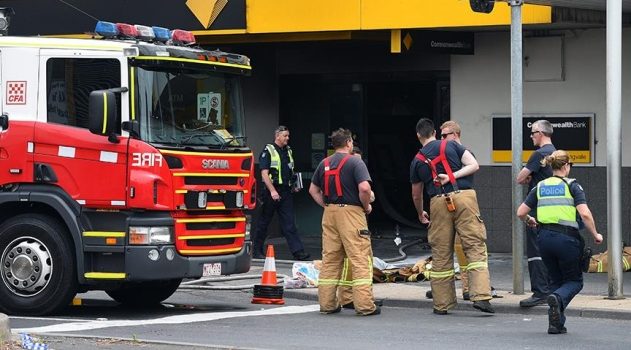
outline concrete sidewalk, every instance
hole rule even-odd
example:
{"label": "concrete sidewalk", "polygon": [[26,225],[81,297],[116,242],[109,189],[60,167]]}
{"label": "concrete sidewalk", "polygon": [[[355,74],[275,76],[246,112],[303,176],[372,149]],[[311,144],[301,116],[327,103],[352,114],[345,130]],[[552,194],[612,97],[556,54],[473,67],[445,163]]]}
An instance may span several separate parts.
{"label": "concrete sidewalk", "polygon": [[[608,290],[608,277],[606,273],[584,273],[584,287],[580,294],[576,296],[566,311],[567,316],[620,319],[631,320],[631,300],[629,293],[625,294],[626,299],[610,300],[606,298]],[[524,270],[523,274],[525,295],[512,294],[513,286],[512,255],[505,253],[489,253],[489,268],[491,275],[491,283],[501,298],[495,298],[491,301],[498,313],[514,313],[528,315],[538,315],[547,314],[547,305],[528,308],[519,308],[519,301],[531,295],[526,261],[524,260]],[[425,297],[426,291],[430,289],[430,283],[426,282],[413,282],[374,284],[375,297],[384,300],[384,306],[424,308],[430,313],[433,306],[432,300]],[[394,235],[373,236],[373,256],[385,259],[399,256],[398,248],[393,241]],[[411,264],[431,254],[430,250],[420,244],[416,244],[405,251],[408,255],[407,259],[396,264],[406,263]],[[317,288],[285,289],[285,297],[290,298],[317,300]],[[320,237],[302,237],[306,249],[312,256],[312,260],[320,259],[321,246]],[[267,242],[275,245],[276,259],[288,259],[290,256],[283,238],[273,238]],[[473,310],[472,303],[461,299],[460,281],[456,281],[458,306],[449,313],[456,314],[461,310]],[[278,272],[291,276],[291,265],[279,263],[277,267]],[[623,278],[624,283],[623,290],[631,291],[631,273],[624,273]],[[423,238],[419,236],[402,234],[403,240],[402,245]],[[254,264],[253,272],[258,270],[261,264]]]}

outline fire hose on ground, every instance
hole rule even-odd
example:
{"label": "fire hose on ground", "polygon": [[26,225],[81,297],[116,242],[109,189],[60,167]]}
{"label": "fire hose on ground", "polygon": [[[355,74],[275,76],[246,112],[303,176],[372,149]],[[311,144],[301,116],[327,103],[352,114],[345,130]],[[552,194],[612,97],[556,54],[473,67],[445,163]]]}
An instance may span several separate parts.
{"label": "fire hose on ground", "polygon": [[[233,285],[209,285],[209,283],[221,283],[225,282],[255,279],[261,279],[262,275],[260,274],[249,274],[251,275],[233,276],[206,277],[181,283],[178,289],[183,290],[246,290],[254,288],[255,284]],[[384,259],[382,260],[389,263],[403,260],[407,258],[407,254],[405,250],[417,244],[422,244],[426,241],[423,239],[417,239],[401,246],[398,251],[400,255],[396,257]],[[286,279],[291,279],[291,277],[283,274],[277,274],[278,284],[283,285]],[[291,260],[275,260],[275,263],[280,264],[293,264],[297,261]],[[264,263],[264,259],[252,259],[252,263]]]}

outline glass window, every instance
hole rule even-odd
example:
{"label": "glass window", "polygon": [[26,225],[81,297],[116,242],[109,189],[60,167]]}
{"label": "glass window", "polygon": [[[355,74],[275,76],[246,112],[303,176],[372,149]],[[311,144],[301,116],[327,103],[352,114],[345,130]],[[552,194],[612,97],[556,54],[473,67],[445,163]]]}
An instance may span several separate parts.
{"label": "glass window", "polygon": [[[47,60],[46,92],[47,118],[49,122],[85,128],[89,127],[88,115],[89,107],[89,95],[92,91],[120,87],[120,63],[117,59],[85,58],[52,58]],[[120,133],[120,117],[121,113],[120,94],[115,94],[117,101],[118,113],[118,133]]]}
{"label": "glass window", "polygon": [[233,147],[241,147],[245,146],[243,108],[241,96],[240,76],[215,71],[212,66],[188,63],[152,62],[145,62],[136,68],[136,113],[140,123],[141,139],[151,143],[185,146],[201,146],[218,149]]}

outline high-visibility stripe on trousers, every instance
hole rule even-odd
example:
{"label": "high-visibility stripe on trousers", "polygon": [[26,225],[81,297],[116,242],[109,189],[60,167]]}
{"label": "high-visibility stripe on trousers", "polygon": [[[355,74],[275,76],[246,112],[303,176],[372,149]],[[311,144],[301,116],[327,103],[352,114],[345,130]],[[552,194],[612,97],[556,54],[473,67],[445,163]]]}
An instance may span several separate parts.
{"label": "high-visibility stripe on trousers", "polygon": [[[355,206],[344,206],[330,205],[325,208],[322,220],[323,235],[322,240],[322,265],[318,287],[318,293],[321,311],[332,311],[339,306],[336,294],[339,285],[352,286],[352,299],[357,313],[366,314],[374,311],[375,307],[373,300],[372,281],[372,256],[371,241],[369,236],[360,235],[360,230],[367,229],[366,217],[361,207]],[[344,257],[348,258],[350,268],[349,272],[352,280],[342,278],[344,267]]]}
{"label": "high-visibility stripe on trousers", "polygon": [[343,268],[342,273],[341,280],[339,285],[337,294],[339,303],[343,305],[353,302],[352,288],[353,282],[352,273],[352,269],[348,258],[344,258]]}
{"label": "high-visibility stripe on trousers", "polygon": [[464,253],[464,252],[459,234],[456,234],[454,248],[455,253],[458,263],[460,267],[460,273],[462,289],[463,293],[469,293],[469,281],[467,267],[468,269],[468,261]]}
{"label": "high-visibility stripe on trousers", "polygon": [[469,293],[472,301],[485,300],[491,299],[490,280],[488,270],[486,244],[486,230],[480,215],[475,190],[463,190],[450,194],[457,209],[453,212],[448,211],[444,196],[433,197],[430,202],[430,207],[432,218],[428,235],[428,239],[432,249],[433,262],[430,282],[433,294],[434,308],[438,310],[447,310],[453,308],[456,303],[453,263],[455,232],[457,231],[460,237],[464,253],[468,261],[467,270],[469,277]]}

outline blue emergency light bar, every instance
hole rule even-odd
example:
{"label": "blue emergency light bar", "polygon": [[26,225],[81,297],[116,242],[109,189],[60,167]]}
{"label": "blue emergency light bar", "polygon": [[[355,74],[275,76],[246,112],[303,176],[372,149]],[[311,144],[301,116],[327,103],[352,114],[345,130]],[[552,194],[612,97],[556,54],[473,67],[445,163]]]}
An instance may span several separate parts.
{"label": "blue emergency light bar", "polygon": [[[172,31],[166,28],[155,26],[151,27],[136,25],[137,26],[132,26],[121,23],[116,24],[111,22],[102,21],[98,21],[95,28],[95,33],[103,37],[110,39],[120,37],[125,37],[127,38],[132,37],[140,40],[152,42],[153,41],[165,43],[172,39]],[[187,34],[193,38],[185,37],[189,40],[182,40],[182,42],[189,44],[191,39],[194,44],[194,36],[189,32],[178,30],[174,30],[178,35],[178,40],[183,34]],[[121,32],[121,27],[134,27],[138,34],[133,34],[126,32]]]}
{"label": "blue emergency light bar", "polygon": [[164,43],[171,39],[171,35],[170,32],[171,31],[166,28],[154,26],[152,28],[155,36],[155,40]]}
{"label": "blue emergency light bar", "polygon": [[102,21],[98,21],[96,25],[95,32],[95,33],[106,38],[112,38],[116,37],[119,33],[114,23]]}

